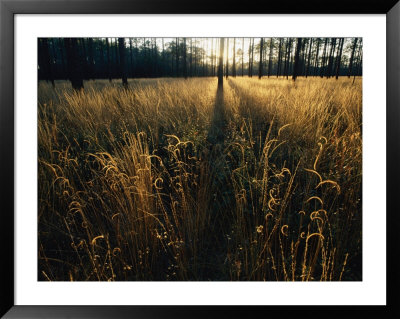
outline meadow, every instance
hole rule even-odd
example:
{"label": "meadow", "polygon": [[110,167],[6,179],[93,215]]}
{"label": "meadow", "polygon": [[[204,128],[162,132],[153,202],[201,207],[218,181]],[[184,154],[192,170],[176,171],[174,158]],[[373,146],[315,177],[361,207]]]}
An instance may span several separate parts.
{"label": "meadow", "polygon": [[184,78],[129,79],[129,89],[123,88],[119,81],[98,80],[85,82],[85,90],[73,91],[68,81],[56,81],[55,89],[43,80],[38,83],[38,279],[56,281],[234,281],[362,281],[362,78],[298,78],[295,82],[284,78],[227,78],[222,90],[217,90],[217,78]]}

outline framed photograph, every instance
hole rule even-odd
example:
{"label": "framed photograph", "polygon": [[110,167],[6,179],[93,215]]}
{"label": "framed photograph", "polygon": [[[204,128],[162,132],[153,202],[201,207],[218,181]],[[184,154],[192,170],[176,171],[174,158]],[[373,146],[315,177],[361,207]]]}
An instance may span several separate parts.
{"label": "framed photograph", "polygon": [[386,318],[400,314],[395,302],[396,274],[394,268],[396,215],[395,190],[398,177],[399,33],[400,5],[395,1],[341,1],[333,3],[246,4],[247,9],[206,2],[194,5],[177,1],[0,1],[1,39],[0,111],[3,245],[1,314],[6,318],[55,318],[72,317],[125,318],[230,316],[268,314],[305,316],[311,311],[328,311],[344,317],[369,312]]}

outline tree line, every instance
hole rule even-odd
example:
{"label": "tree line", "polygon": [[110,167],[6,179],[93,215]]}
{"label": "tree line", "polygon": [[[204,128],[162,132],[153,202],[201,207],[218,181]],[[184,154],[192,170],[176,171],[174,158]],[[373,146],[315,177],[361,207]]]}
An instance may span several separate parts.
{"label": "tree line", "polygon": [[54,80],[70,80],[75,89],[83,88],[83,80],[108,79],[121,79],[124,86],[128,85],[127,78],[184,77],[236,76],[280,77],[292,78],[316,76],[326,78],[344,76],[353,77],[362,75],[362,38],[38,38],[38,79],[48,81],[55,85]]}

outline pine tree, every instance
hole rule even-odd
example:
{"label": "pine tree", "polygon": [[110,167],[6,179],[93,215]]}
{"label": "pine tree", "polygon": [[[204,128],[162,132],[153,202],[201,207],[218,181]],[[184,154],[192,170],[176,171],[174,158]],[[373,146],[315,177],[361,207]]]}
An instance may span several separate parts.
{"label": "pine tree", "polygon": [[220,54],[219,58],[218,75],[218,88],[221,89],[222,89],[223,85],[223,64],[224,46],[224,38],[220,38]]}
{"label": "pine tree", "polygon": [[126,64],[125,45],[125,38],[118,38],[119,55],[120,63],[120,74],[122,79],[122,83],[125,89],[128,85],[127,79],[126,68]]}

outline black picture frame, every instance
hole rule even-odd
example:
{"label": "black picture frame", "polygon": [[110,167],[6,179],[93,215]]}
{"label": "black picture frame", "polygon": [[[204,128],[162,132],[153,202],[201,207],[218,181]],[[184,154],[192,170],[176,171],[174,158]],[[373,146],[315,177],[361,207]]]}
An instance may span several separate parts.
{"label": "black picture frame", "polygon": [[[318,0],[298,1],[265,1],[261,4],[250,1],[237,5],[207,0],[199,2],[172,0],[167,1],[159,0],[54,0],[50,1],[30,0],[0,0],[0,138],[0,179],[2,187],[0,194],[1,229],[0,233],[2,246],[0,284],[1,294],[0,301],[1,305],[0,314],[6,318],[167,318],[202,318],[210,316],[222,317],[247,317],[260,315],[295,316],[326,315],[345,318],[366,315],[382,318],[400,317],[397,289],[399,282],[395,261],[399,255],[396,232],[399,227],[396,196],[399,177],[398,164],[400,160],[398,136],[400,136],[400,91],[399,87],[400,69],[400,3],[396,0],[350,0],[322,1]],[[386,14],[387,22],[386,36],[387,44],[386,74],[387,74],[386,137],[387,220],[387,306],[239,306],[235,307],[219,306],[16,306],[14,302],[14,177],[15,171],[14,136],[14,14],[44,14],[113,14],[124,13],[147,14],[223,14],[227,13],[266,14],[311,14]]]}

